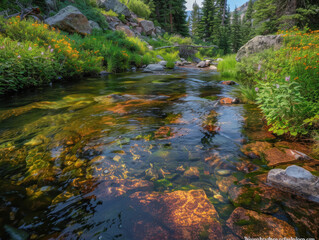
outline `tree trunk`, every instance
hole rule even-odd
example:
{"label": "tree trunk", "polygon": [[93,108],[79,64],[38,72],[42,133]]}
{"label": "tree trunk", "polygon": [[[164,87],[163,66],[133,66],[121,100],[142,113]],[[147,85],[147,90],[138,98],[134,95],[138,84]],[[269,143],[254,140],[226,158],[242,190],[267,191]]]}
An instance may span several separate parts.
{"label": "tree trunk", "polygon": [[223,10],[222,21],[221,25],[224,26],[225,22],[226,8],[227,4],[227,0],[224,0]]}
{"label": "tree trunk", "polygon": [[172,10],[172,6],[173,5],[169,4],[169,10],[170,14],[169,12],[170,22],[170,30],[172,34],[173,32],[173,19]]}

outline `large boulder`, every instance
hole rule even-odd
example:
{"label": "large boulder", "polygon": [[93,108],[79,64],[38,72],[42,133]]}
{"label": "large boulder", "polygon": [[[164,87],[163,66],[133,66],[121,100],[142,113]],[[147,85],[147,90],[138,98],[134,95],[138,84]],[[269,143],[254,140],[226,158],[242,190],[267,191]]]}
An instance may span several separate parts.
{"label": "large boulder", "polygon": [[90,34],[91,34],[92,30],[92,29],[88,20],[76,7],[70,5],[60,10],[57,14],[52,17],[46,19],[45,22],[49,25],[53,27],[59,28],[61,30],[71,33],[78,33],[83,35]]}
{"label": "large boulder", "polygon": [[239,61],[243,58],[248,56],[252,54],[261,52],[267,49],[274,48],[275,50],[279,49],[282,45],[283,41],[283,37],[280,35],[268,35],[266,36],[257,36],[252,39],[245,44],[245,45],[240,48],[237,54],[236,60]]}
{"label": "large boulder", "polygon": [[280,169],[273,169],[268,173],[267,182],[273,186],[278,188],[284,191],[290,192],[294,194],[299,195],[311,201],[319,203],[319,178],[313,175],[307,170],[301,167],[293,165],[286,168],[286,170]]}
{"label": "large boulder", "polygon": [[111,10],[118,14],[121,14],[125,16],[126,17],[130,17],[131,15],[131,13],[129,9],[123,4],[120,1],[116,0],[97,0],[97,3],[99,7],[104,7],[106,10],[107,11]]}
{"label": "large boulder", "polygon": [[155,32],[155,27],[153,22],[151,21],[145,20],[143,20],[139,22],[140,27],[142,28],[144,33],[147,35],[153,35],[151,34]]}

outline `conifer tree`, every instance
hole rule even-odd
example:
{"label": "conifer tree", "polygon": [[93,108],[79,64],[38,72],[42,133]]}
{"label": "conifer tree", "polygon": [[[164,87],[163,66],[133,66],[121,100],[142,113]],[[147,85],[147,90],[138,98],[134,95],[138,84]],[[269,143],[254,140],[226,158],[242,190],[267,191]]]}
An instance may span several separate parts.
{"label": "conifer tree", "polygon": [[199,31],[200,23],[201,19],[200,8],[196,1],[195,2],[193,5],[193,8],[190,19],[192,34],[193,37],[198,37],[199,35]]}
{"label": "conifer tree", "polygon": [[199,31],[199,35],[202,40],[206,42],[212,40],[212,35],[214,31],[214,23],[215,9],[215,5],[214,0],[204,0],[202,10],[202,17],[200,22]]}
{"label": "conifer tree", "polygon": [[231,29],[232,28],[231,40],[232,50],[235,54],[238,51],[241,46],[241,38],[242,34],[241,29],[240,17],[237,8],[236,8],[233,14]]}

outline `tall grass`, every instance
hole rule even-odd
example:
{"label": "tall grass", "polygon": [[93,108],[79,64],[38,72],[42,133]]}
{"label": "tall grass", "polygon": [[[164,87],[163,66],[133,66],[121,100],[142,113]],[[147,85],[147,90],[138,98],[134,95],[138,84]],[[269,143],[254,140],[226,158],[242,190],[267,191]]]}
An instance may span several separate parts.
{"label": "tall grass", "polygon": [[221,76],[225,78],[230,78],[235,79],[237,75],[236,65],[237,63],[236,59],[236,55],[234,54],[230,55],[228,55],[224,57],[223,56],[223,61],[219,62],[218,67],[218,71],[221,72]]}

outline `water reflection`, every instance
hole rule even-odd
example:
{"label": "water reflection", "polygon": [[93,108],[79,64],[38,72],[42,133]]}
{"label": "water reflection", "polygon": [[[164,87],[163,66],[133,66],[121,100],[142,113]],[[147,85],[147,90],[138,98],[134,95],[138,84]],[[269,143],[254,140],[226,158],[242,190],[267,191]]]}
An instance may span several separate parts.
{"label": "water reflection", "polygon": [[[9,231],[3,231],[4,224],[27,232],[31,239],[141,239],[141,233],[146,235],[145,239],[183,239],[186,233],[194,239],[198,236],[220,237],[225,226],[224,222],[230,215],[234,207],[228,199],[228,190],[233,183],[242,180],[245,173],[256,170],[256,166],[243,157],[240,149],[247,136],[255,131],[262,131],[259,114],[245,105],[223,106],[217,104],[218,97],[229,95],[229,88],[219,84],[219,75],[212,72],[175,72],[165,75],[156,75],[136,73],[130,74],[111,75],[104,79],[88,79],[75,84],[62,85],[6,100],[0,105],[0,174],[1,178],[0,209],[1,238],[6,239]],[[202,209],[200,213],[201,217],[196,217],[184,210],[186,201],[191,209]],[[188,221],[194,219],[189,228],[180,227]],[[257,117],[253,120],[245,121],[246,114]],[[216,222],[212,223],[209,215],[216,215]],[[158,211],[158,207],[167,213],[167,217]],[[188,195],[183,191],[193,189]],[[175,215],[170,212],[182,211]],[[157,192],[166,192],[158,196]],[[215,229],[204,227],[208,225]]]}

